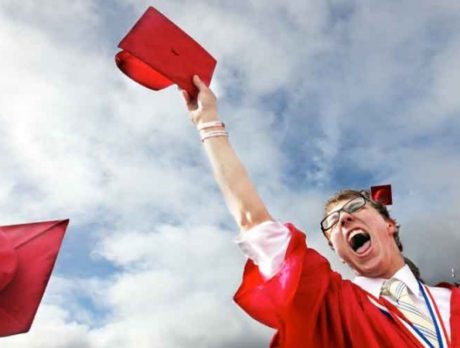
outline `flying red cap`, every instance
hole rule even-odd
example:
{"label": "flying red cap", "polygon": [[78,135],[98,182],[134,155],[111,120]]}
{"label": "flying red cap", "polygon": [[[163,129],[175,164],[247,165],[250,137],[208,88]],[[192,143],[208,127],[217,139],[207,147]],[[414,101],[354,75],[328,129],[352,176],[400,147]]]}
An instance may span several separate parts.
{"label": "flying red cap", "polygon": [[377,201],[385,205],[392,205],[392,192],[391,185],[382,185],[378,186],[372,186],[371,189],[371,198],[375,201]]}
{"label": "flying red cap", "polygon": [[198,92],[192,81],[193,75],[198,75],[205,84],[209,86],[217,62],[207,51],[182,30],[157,10],[150,6],[138,21],[118,45],[123,50],[115,56],[117,66],[128,76],[142,85],[153,90],[160,90],[174,84],[188,91],[191,96],[195,96]]}
{"label": "flying red cap", "polygon": [[27,332],[30,328],[50,277],[69,220],[54,221],[5,226],[0,226],[0,337]]}

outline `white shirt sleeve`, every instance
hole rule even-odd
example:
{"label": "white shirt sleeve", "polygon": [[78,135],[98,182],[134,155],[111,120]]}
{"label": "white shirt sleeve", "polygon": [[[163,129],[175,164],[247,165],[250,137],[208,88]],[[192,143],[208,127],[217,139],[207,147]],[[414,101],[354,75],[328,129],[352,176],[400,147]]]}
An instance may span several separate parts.
{"label": "white shirt sleeve", "polygon": [[291,238],[290,230],[280,222],[272,221],[266,221],[254,227],[247,231],[241,232],[234,240],[241,249],[244,254],[254,262],[258,266],[261,273],[266,279],[273,277],[280,269],[284,261],[286,252]]}

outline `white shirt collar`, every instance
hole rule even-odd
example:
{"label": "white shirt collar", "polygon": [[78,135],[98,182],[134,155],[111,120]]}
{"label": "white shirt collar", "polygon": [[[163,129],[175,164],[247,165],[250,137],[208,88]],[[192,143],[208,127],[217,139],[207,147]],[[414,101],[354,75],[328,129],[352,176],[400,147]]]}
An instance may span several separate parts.
{"label": "white shirt collar", "polygon": [[[358,276],[353,279],[353,283],[357,285],[374,296],[378,298],[380,295],[383,284],[387,279],[381,278],[371,278],[362,276]],[[419,285],[417,280],[410,269],[408,265],[406,264],[395,273],[391,278],[395,278],[401,281],[406,284],[410,291],[414,296],[418,297],[420,293]]]}

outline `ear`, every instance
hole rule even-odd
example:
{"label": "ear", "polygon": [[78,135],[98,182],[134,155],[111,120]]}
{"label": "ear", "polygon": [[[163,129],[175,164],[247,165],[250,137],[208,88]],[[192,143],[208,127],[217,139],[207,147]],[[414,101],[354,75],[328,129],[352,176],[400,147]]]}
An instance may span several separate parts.
{"label": "ear", "polygon": [[394,235],[397,231],[397,223],[394,219],[390,218],[385,221],[387,225],[387,231],[388,231],[390,235]]}

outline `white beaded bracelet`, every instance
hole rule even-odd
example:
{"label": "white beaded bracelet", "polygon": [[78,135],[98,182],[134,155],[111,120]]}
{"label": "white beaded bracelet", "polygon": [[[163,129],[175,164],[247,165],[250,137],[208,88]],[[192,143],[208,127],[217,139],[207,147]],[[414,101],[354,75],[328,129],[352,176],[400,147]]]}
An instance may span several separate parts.
{"label": "white beaded bracelet", "polygon": [[228,132],[224,130],[220,130],[218,131],[214,131],[206,132],[201,135],[201,141],[203,142],[207,139],[214,137],[218,137],[223,136],[228,137]]}
{"label": "white beaded bracelet", "polygon": [[200,124],[197,127],[198,131],[201,131],[205,129],[214,127],[219,126],[225,128],[225,124],[222,122],[217,120],[215,121],[211,121]]}

